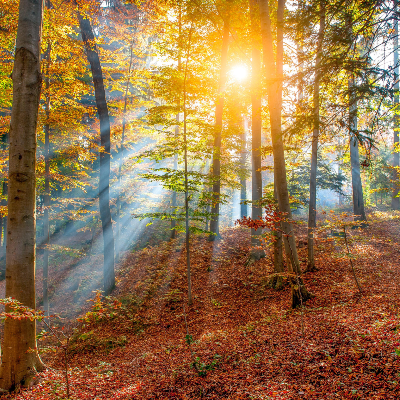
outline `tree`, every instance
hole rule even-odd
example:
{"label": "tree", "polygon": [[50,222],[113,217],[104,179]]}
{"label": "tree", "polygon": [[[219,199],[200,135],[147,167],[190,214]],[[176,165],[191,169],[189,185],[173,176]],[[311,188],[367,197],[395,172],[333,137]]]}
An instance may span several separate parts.
{"label": "tree", "polygon": [[[13,74],[13,101],[11,117],[9,161],[9,186],[6,275],[6,297],[14,298],[24,305],[32,309],[36,309],[35,286],[35,238],[36,221],[35,216],[36,186],[36,132],[41,86],[40,49],[43,1],[20,0],[17,38]],[[14,391],[20,384],[29,385],[37,371],[43,370],[44,366],[39,357],[36,344],[36,320],[7,318],[5,322],[3,355],[1,369],[1,388]]]}
{"label": "tree", "polygon": [[399,68],[398,45],[398,36],[399,32],[398,27],[398,0],[393,0],[394,18],[393,41],[394,51],[393,49],[394,61],[394,66],[395,74],[394,78],[395,82],[394,87],[394,143],[393,166],[393,189],[391,207],[395,210],[400,210],[399,183],[399,127],[400,123],[399,112]]}
{"label": "tree", "polygon": [[268,0],[260,0],[260,14],[262,39],[264,62],[267,84],[268,103],[270,118],[272,144],[274,160],[274,174],[279,211],[285,214],[287,218],[281,223],[285,251],[289,266],[289,271],[296,275],[296,280],[292,282],[292,305],[294,308],[311,297],[301,280],[299,276],[301,272],[297,252],[295,238],[291,221],[291,213],[287,183],[285,160],[281,121],[282,105],[283,63],[283,33],[285,0],[278,0],[277,7],[276,54],[274,54],[274,45],[270,12],[270,6]]}
{"label": "tree", "polygon": [[211,233],[208,239],[212,241],[219,237],[219,216],[220,208],[221,186],[221,147],[223,123],[224,93],[226,80],[227,70],[229,38],[230,32],[229,27],[230,14],[228,10],[224,18],[224,22],[221,55],[221,62],[219,82],[218,92],[216,101],[215,118],[215,127],[213,153],[213,164],[212,169],[213,189],[210,229]]}
{"label": "tree", "polygon": [[[257,219],[262,217],[263,212],[261,204],[262,196],[261,148],[262,127],[261,110],[262,97],[261,88],[261,40],[260,35],[259,12],[258,3],[254,0],[249,0],[250,10],[252,49],[252,71],[251,82],[252,126],[252,149],[251,153],[252,157],[252,218]],[[256,230],[252,227],[251,232],[251,241],[253,246],[260,246],[260,241],[258,237],[263,233],[261,229]],[[251,251],[250,258],[256,260],[266,255],[262,249],[256,248]]]}
{"label": "tree", "polygon": [[114,237],[111,217],[109,189],[110,169],[111,158],[110,123],[105,91],[101,65],[93,31],[89,19],[78,11],[78,18],[83,41],[85,45],[87,57],[90,64],[95,92],[96,105],[100,122],[100,140],[101,144],[100,157],[99,198],[100,215],[102,224],[103,240],[104,244],[103,249],[104,260],[103,273],[103,279],[104,291],[107,295],[114,289],[115,285],[114,258]]}
{"label": "tree", "polygon": [[307,270],[311,271],[315,270],[314,248],[314,232],[316,225],[316,202],[317,180],[318,143],[318,141],[320,126],[319,96],[320,86],[322,49],[323,41],[325,30],[325,0],[320,0],[319,8],[320,6],[320,17],[315,66],[315,76],[313,98],[313,103],[314,113],[312,144],[311,169],[310,176],[310,199],[309,206],[308,229],[308,257]]}

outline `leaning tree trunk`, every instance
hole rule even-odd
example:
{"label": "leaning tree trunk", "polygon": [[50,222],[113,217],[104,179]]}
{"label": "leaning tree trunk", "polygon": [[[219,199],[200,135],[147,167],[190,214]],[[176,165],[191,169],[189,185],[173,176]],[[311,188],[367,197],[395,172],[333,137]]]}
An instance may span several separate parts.
{"label": "leaning tree trunk", "polygon": [[[35,216],[36,184],[36,131],[41,87],[40,48],[43,1],[19,0],[19,15],[13,76],[13,103],[11,117],[9,161],[9,190],[7,240],[6,297],[12,297],[31,309],[36,309],[35,288],[35,248],[36,220]],[[2,363],[1,368],[1,388],[8,390],[16,389],[20,384],[29,385],[36,371],[45,369],[37,352],[36,337],[36,323],[26,318],[21,319],[7,318],[5,322]]]}
{"label": "leaning tree trunk", "polygon": [[394,64],[395,74],[394,97],[394,143],[393,166],[393,188],[391,206],[393,210],[400,210],[399,185],[399,150],[400,152],[399,143],[399,125],[400,119],[398,114],[399,112],[399,68],[398,45],[398,7],[398,0],[393,0],[395,16],[394,19]]}
{"label": "leaning tree trunk", "polygon": [[307,271],[316,271],[314,252],[314,233],[316,226],[316,212],[317,170],[318,148],[318,141],[320,130],[320,116],[319,97],[321,73],[320,67],[322,55],[322,47],[325,29],[325,0],[320,0],[320,23],[317,46],[315,79],[314,84],[313,103],[314,124],[312,140],[311,170],[310,173],[310,196],[309,207],[308,230],[308,256]]}
{"label": "leaning tree trunk", "polygon": [[224,21],[224,25],[222,42],[221,61],[219,84],[218,93],[216,103],[216,118],[214,138],[213,159],[213,165],[212,169],[213,173],[213,189],[210,228],[211,233],[208,239],[212,241],[219,237],[219,214],[220,204],[221,182],[220,176],[222,128],[223,120],[224,94],[225,85],[227,73],[227,69],[229,38],[229,14]]}
{"label": "leaning tree trunk", "polygon": [[270,117],[272,145],[274,158],[274,172],[279,210],[285,216],[282,220],[281,225],[286,256],[288,263],[289,271],[293,277],[292,286],[292,307],[296,307],[309,298],[310,296],[300,277],[300,267],[291,219],[291,213],[287,183],[285,160],[281,121],[282,103],[283,59],[283,22],[284,16],[285,0],[278,0],[277,23],[276,66],[275,59],[269,4],[268,0],[260,0],[260,14],[265,70],[266,68],[268,102]]}
{"label": "leaning tree trunk", "polygon": [[96,104],[100,122],[100,139],[101,144],[100,159],[99,200],[100,216],[102,224],[103,238],[104,245],[103,250],[104,257],[103,276],[104,291],[107,295],[114,289],[115,285],[114,258],[114,239],[110,208],[109,189],[110,165],[110,123],[101,66],[95,39],[89,19],[83,16],[78,11],[78,18],[82,36],[85,46],[88,60],[90,64],[92,74],[95,93]]}
{"label": "leaning tree trunk", "polygon": [[351,172],[352,178],[353,200],[353,208],[354,220],[359,221],[366,221],[366,216],[364,208],[363,191],[360,171],[359,148],[358,139],[356,135],[357,131],[357,101],[354,88],[355,86],[355,79],[353,74],[348,81],[349,87],[349,123],[350,145],[350,150]]}
{"label": "leaning tree trunk", "polygon": [[[261,148],[262,122],[261,115],[261,99],[262,95],[260,87],[261,77],[261,46],[260,29],[258,15],[258,6],[256,0],[249,0],[252,36],[252,65],[251,88],[252,120],[252,212],[252,219],[256,220],[262,218],[263,212],[261,204],[262,193]],[[261,242],[259,238],[262,234],[262,229],[257,229],[251,228],[251,241],[253,248],[250,253],[250,259],[257,260],[265,256],[264,250],[260,248]]]}

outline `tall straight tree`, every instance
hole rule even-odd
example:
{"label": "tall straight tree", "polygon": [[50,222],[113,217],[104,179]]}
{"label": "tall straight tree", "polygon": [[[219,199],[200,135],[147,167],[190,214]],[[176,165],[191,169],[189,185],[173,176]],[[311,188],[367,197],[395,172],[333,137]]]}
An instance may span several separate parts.
{"label": "tall straight tree", "polygon": [[109,189],[110,167],[110,122],[102,71],[99,55],[90,21],[87,17],[82,15],[78,10],[78,18],[83,42],[85,46],[87,57],[91,67],[97,110],[100,122],[100,139],[101,147],[100,156],[99,200],[100,216],[102,224],[103,240],[104,244],[103,249],[104,258],[103,271],[103,279],[104,293],[109,294],[115,286],[114,255],[114,239],[110,208]]}
{"label": "tall straight tree", "polygon": [[310,182],[310,197],[309,206],[308,229],[308,256],[307,271],[315,271],[314,245],[314,232],[316,225],[316,207],[317,171],[318,149],[318,141],[320,130],[320,115],[319,94],[320,90],[321,70],[322,48],[325,30],[325,21],[326,17],[325,4],[325,0],[320,0],[319,5],[320,8],[319,13],[319,28],[317,44],[315,67],[315,76],[313,92],[313,124],[312,147],[311,161]]}
{"label": "tall straight tree", "polygon": [[[20,0],[14,67],[12,75],[13,83],[13,100],[10,129],[8,219],[7,234],[6,297],[12,297],[31,309],[36,309],[35,288],[35,253],[36,217],[35,213],[36,187],[36,133],[41,86],[40,49],[43,1]],[[5,322],[3,352],[1,370],[1,388],[8,390],[16,389],[20,384],[29,385],[36,372],[45,369],[37,352],[36,337],[36,322],[28,319],[7,318]]]}
{"label": "tall straight tree", "polygon": [[275,55],[269,0],[260,0],[260,16],[264,62],[267,84],[268,103],[270,118],[272,144],[274,160],[274,174],[279,211],[285,215],[281,225],[283,235],[286,257],[288,261],[289,271],[296,274],[296,279],[292,286],[292,307],[296,307],[308,299],[310,295],[304,285],[300,276],[300,267],[293,228],[291,221],[291,213],[287,183],[285,160],[281,121],[282,107],[283,71],[283,61],[284,57],[283,44],[283,33],[285,0],[277,0],[277,7],[276,55]]}
{"label": "tall straight tree", "polygon": [[[353,212],[355,220],[366,221],[366,216],[364,206],[363,192],[360,167],[359,154],[359,141],[357,136],[358,126],[358,116],[357,95],[357,91],[355,75],[352,71],[349,72],[348,87],[349,111],[348,115],[349,121],[348,121],[350,141],[350,157],[352,182],[353,204]],[[351,5],[351,0],[347,0],[346,3],[347,8],[346,15],[346,20],[348,37],[351,47],[355,49],[356,45],[353,33],[353,19]]]}
{"label": "tall straight tree", "polygon": [[[249,0],[250,17],[252,37],[252,62],[251,85],[252,124],[252,215],[252,219],[258,219],[262,218],[262,208],[260,202],[262,198],[262,183],[261,160],[261,142],[262,130],[261,107],[261,100],[262,96],[260,83],[261,81],[261,38],[259,14],[259,8],[256,0]],[[251,228],[251,242],[253,246],[260,246],[261,243],[259,237],[262,233],[262,229],[257,229]],[[250,259],[257,260],[265,256],[265,252],[261,249],[257,248],[253,248],[250,255]]]}
{"label": "tall straight tree", "polygon": [[213,184],[212,203],[210,226],[211,235],[208,238],[212,241],[219,237],[219,215],[220,205],[221,183],[221,178],[220,174],[221,168],[221,149],[224,100],[224,93],[227,75],[228,55],[229,39],[230,33],[229,28],[230,14],[226,13],[224,21],[221,56],[221,62],[219,82],[218,92],[216,101],[215,124],[212,175]]}
{"label": "tall straight tree", "polygon": [[398,27],[398,0],[393,0],[394,19],[393,40],[394,66],[395,74],[394,97],[394,143],[393,166],[393,188],[391,206],[393,210],[400,210],[399,185],[399,174],[398,170],[399,166],[399,125],[400,119],[398,113],[400,112],[399,107],[399,76],[398,37],[399,32]]}

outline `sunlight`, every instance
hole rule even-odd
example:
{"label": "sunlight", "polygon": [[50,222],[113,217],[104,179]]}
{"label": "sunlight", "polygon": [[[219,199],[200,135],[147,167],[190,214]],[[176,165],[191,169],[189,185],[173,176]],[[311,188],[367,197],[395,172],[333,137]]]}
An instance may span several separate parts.
{"label": "sunlight", "polygon": [[249,71],[247,66],[244,64],[238,64],[234,66],[233,66],[229,72],[229,75],[233,81],[242,82],[247,79],[249,75]]}

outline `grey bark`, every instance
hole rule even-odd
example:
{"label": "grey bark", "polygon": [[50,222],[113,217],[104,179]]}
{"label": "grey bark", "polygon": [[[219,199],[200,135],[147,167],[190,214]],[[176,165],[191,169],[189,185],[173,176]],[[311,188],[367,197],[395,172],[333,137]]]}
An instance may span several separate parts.
{"label": "grey bark", "polygon": [[133,56],[133,46],[134,42],[132,38],[132,42],[130,46],[130,58],[128,72],[128,76],[126,82],[124,101],[123,117],[122,130],[120,149],[119,163],[118,172],[118,190],[116,202],[116,219],[117,227],[116,244],[115,248],[116,252],[116,260],[119,261],[120,259],[120,236],[121,224],[120,220],[121,208],[121,201],[120,201],[122,186],[121,188],[122,167],[124,160],[124,153],[126,122],[126,114],[128,98],[128,94],[130,82],[130,76],[132,68]]}
{"label": "grey bark", "polygon": [[240,196],[240,217],[242,218],[247,215],[247,206],[246,202],[247,198],[246,181],[245,175],[246,171],[246,155],[247,151],[246,146],[246,132],[244,131],[241,138],[242,139],[241,160],[240,165],[241,163],[241,174],[240,183],[241,187]]}
{"label": "grey bark", "polygon": [[104,244],[103,251],[104,258],[103,273],[103,284],[105,294],[109,294],[115,286],[114,255],[114,239],[110,207],[109,188],[110,166],[110,153],[111,149],[110,136],[110,123],[105,91],[102,71],[98,52],[92,28],[89,19],[78,12],[78,18],[83,41],[85,45],[88,60],[90,64],[92,74],[95,93],[96,104],[100,122],[100,141],[102,150],[100,153],[99,202],[100,216],[102,224],[103,240]]}
{"label": "grey bark", "polygon": [[218,93],[216,102],[215,123],[214,143],[213,152],[213,166],[212,170],[213,186],[213,190],[210,226],[211,233],[208,239],[212,241],[220,236],[219,229],[220,194],[221,192],[221,179],[220,175],[221,169],[221,150],[222,130],[223,118],[224,98],[224,94],[227,72],[228,51],[229,43],[229,14],[224,21],[221,56],[221,62]]}
{"label": "grey bark", "polygon": [[277,19],[276,64],[275,59],[269,4],[268,0],[260,0],[260,9],[261,27],[264,57],[264,63],[266,71],[267,83],[268,102],[270,117],[272,143],[274,159],[274,174],[275,178],[278,202],[280,212],[285,214],[285,219],[283,219],[281,225],[286,256],[289,266],[289,271],[296,275],[296,280],[301,284],[292,284],[292,306],[294,307],[307,300],[310,296],[301,280],[299,276],[301,272],[298,257],[293,227],[291,223],[291,213],[287,183],[285,160],[281,121],[282,105],[283,60],[283,27],[285,0],[278,0]]}
{"label": "grey bark", "polygon": [[43,307],[46,315],[50,315],[49,309],[48,286],[49,255],[48,247],[50,243],[49,215],[50,201],[50,127],[49,123],[50,111],[50,97],[49,90],[50,86],[49,67],[51,56],[51,42],[48,42],[47,50],[45,55],[47,63],[45,82],[46,92],[45,106],[46,122],[44,126],[45,140],[45,177],[44,200],[44,217],[43,221],[44,229],[44,244],[45,246],[43,254]]}
{"label": "grey bark", "polygon": [[349,90],[349,124],[350,146],[350,154],[353,198],[353,208],[354,220],[359,221],[366,221],[366,216],[364,207],[363,192],[360,170],[359,151],[359,146],[358,139],[356,135],[357,131],[357,98],[354,90],[355,84],[355,80],[354,75],[351,75],[348,82]]}
{"label": "grey bark", "polygon": [[320,25],[319,29],[317,47],[315,67],[315,76],[313,98],[313,120],[312,150],[311,160],[310,183],[310,197],[309,206],[308,229],[308,256],[307,271],[313,271],[317,268],[315,266],[314,247],[314,233],[316,226],[316,221],[317,217],[316,212],[316,200],[317,184],[316,180],[317,174],[318,145],[318,141],[320,130],[320,114],[319,99],[321,72],[321,68],[322,48],[325,30],[325,0],[320,0]]}
{"label": "grey bark", "polygon": [[[14,68],[12,73],[13,87],[13,103],[11,116],[9,160],[9,179],[6,280],[6,297],[12,297],[31,309],[36,309],[35,284],[36,217],[35,212],[36,188],[36,130],[41,87],[40,58],[40,49],[43,0],[20,0]],[[44,368],[37,351],[36,338],[36,323],[25,318],[20,320],[8,317],[5,321],[0,385],[3,389],[10,390],[16,389],[20,384],[29,385],[36,372]]]}
{"label": "grey bark", "polygon": [[399,183],[399,177],[400,177],[398,169],[399,167],[399,127],[400,123],[399,112],[399,68],[398,45],[398,36],[399,32],[398,27],[398,0],[393,0],[395,17],[394,18],[394,38],[393,42],[394,50],[394,62],[395,74],[394,97],[394,108],[395,112],[394,119],[394,143],[393,166],[393,174],[392,178],[393,182],[393,188],[391,206],[393,210],[400,210]]}
{"label": "grey bark", "polygon": [[[263,212],[260,202],[262,198],[262,182],[261,159],[261,141],[262,131],[261,108],[261,98],[262,96],[260,84],[261,80],[261,42],[260,38],[259,13],[257,2],[254,0],[250,0],[250,12],[252,36],[252,65],[251,88],[252,120],[252,209],[252,219],[258,219],[262,218]],[[252,245],[259,246],[261,241],[256,237],[262,235],[262,229],[255,230],[253,227],[251,231],[252,241]]]}

